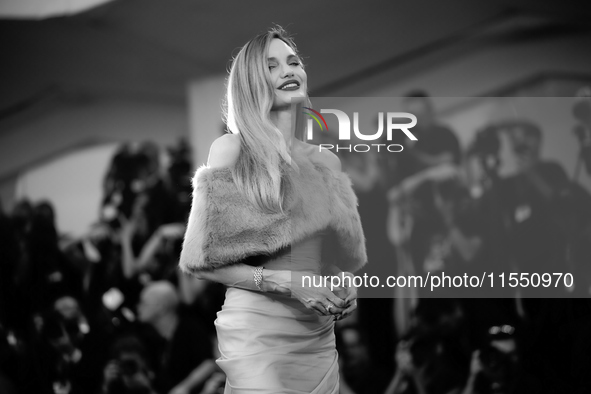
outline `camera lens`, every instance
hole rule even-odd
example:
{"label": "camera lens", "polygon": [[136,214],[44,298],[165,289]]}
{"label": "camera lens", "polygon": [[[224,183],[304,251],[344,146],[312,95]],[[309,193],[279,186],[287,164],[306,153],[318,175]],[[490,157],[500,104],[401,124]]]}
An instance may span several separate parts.
{"label": "camera lens", "polygon": [[128,376],[136,374],[140,369],[140,367],[137,361],[133,359],[123,359],[125,360],[121,360],[120,365],[121,373]]}

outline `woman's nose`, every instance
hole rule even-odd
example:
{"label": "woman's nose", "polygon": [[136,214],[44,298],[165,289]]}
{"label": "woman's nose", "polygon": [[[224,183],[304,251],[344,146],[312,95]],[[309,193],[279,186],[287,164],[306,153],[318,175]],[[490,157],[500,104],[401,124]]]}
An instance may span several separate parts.
{"label": "woman's nose", "polygon": [[284,78],[293,77],[294,73],[292,69],[287,65],[285,65],[282,73]]}

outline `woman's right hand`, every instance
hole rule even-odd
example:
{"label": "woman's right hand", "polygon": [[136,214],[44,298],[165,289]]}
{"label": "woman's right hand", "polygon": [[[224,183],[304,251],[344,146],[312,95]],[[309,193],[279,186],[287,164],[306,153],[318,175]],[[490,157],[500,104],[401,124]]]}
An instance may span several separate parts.
{"label": "woman's right hand", "polygon": [[340,315],[350,307],[352,311],[355,307],[355,292],[347,292],[348,302],[335,295],[330,288],[331,282],[327,280],[326,286],[313,286],[319,283],[324,284],[324,277],[310,272],[301,272],[286,270],[277,270],[265,268],[262,272],[263,278],[259,288],[256,284],[254,277],[254,268],[250,265],[240,263],[212,270],[200,270],[193,273],[197,278],[221,283],[227,286],[241,288],[253,291],[260,291],[295,298],[307,308],[322,316],[335,316]]}
{"label": "woman's right hand", "polygon": [[314,284],[324,284],[324,277],[307,272],[298,272],[292,271],[291,276],[291,296],[299,301],[308,309],[313,311],[320,316],[341,315],[347,308],[347,302],[334,294],[330,288],[330,281],[327,281],[326,286],[315,286]]}
{"label": "woman's right hand", "polygon": [[335,267],[332,272],[334,276],[331,276],[331,278],[335,277],[340,279],[335,282],[331,290],[335,295],[345,301],[345,310],[340,314],[334,314],[335,320],[341,320],[346,318],[352,314],[357,308],[357,288],[353,285],[354,281],[354,275],[349,272],[345,272]]}

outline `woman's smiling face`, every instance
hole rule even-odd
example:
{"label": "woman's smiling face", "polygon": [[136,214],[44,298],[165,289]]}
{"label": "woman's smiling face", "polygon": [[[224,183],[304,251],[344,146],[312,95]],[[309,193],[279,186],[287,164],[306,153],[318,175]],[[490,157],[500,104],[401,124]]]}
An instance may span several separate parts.
{"label": "woman's smiling face", "polygon": [[301,61],[290,46],[280,39],[275,38],[269,44],[268,57],[267,62],[271,78],[271,82],[275,92],[273,110],[286,109],[290,108],[292,98],[305,98],[307,90],[307,75],[303,68]]}

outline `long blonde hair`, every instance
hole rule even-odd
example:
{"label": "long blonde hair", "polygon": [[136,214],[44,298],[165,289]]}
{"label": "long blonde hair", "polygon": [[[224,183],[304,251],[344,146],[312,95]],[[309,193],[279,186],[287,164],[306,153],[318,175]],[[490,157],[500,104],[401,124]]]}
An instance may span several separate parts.
{"label": "long blonde hair", "polygon": [[234,59],[228,78],[224,112],[225,123],[231,132],[240,136],[241,150],[238,160],[232,169],[233,178],[238,188],[251,201],[263,211],[269,213],[283,212],[285,195],[290,183],[285,171],[291,169],[299,172],[297,164],[293,161],[284,137],[281,132],[271,121],[270,114],[274,100],[275,90],[271,82],[267,61],[268,48],[272,39],[277,38],[285,42],[297,54],[295,43],[279,25],[257,36],[244,45]]}

